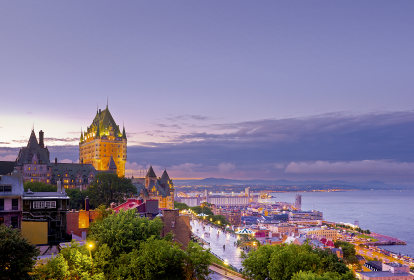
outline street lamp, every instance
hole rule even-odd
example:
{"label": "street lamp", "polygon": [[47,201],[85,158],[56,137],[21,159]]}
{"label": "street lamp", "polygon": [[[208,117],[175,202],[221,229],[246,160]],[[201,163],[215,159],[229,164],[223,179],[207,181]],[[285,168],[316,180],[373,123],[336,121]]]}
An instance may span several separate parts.
{"label": "street lamp", "polygon": [[227,275],[227,269],[228,261],[226,260],[224,260],[225,270],[225,275]]}
{"label": "street lamp", "polygon": [[88,246],[90,254],[91,262],[91,273],[93,277],[93,261],[91,253],[92,247],[93,249],[93,244],[91,243],[89,243]]}

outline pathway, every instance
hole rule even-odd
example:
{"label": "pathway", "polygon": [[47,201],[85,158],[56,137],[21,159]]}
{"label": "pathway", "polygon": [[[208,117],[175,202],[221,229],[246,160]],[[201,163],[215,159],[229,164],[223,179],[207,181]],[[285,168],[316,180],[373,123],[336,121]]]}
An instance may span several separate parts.
{"label": "pathway", "polygon": [[[233,266],[238,269],[242,268],[240,255],[242,250],[233,244],[237,241],[237,235],[231,234],[220,230],[216,227],[209,225],[204,225],[200,221],[196,220],[192,220],[191,223],[193,233],[198,236],[202,238],[211,244],[203,247],[210,248],[210,251],[221,258],[221,259],[226,260]],[[206,228],[203,231],[203,226]],[[226,245],[224,250],[223,245]]]}

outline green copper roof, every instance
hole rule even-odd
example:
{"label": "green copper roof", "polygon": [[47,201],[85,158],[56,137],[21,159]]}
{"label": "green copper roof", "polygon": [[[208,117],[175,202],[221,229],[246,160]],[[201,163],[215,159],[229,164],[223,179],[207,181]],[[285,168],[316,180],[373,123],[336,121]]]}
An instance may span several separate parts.
{"label": "green copper roof", "polygon": [[115,137],[123,137],[126,139],[126,134],[125,137],[123,132],[122,134],[119,128],[119,127],[114,120],[108,108],[102,111],[98,111],[91,125],[87,128],[88,133],[93,132],[95,133],[95,137],[100,137],[108,135],[112,132]]}

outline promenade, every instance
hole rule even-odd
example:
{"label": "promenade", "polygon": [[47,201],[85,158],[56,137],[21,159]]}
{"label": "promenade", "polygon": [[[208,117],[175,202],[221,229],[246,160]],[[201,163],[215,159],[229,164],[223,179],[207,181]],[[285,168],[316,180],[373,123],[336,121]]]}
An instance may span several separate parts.
{"label": "promenade", "polygon": [[[192,231],[196,236],[200,237],[210,244],[203,247],[210,248],[210,251],[221,258],[221,259],[226,260],[233,266],[238,269],[243,268],[241,263],[242,259],[240,258],[242,250],[238,247],[234,245],[237,240],[237,235],[224,232],[216,227],[208,224],[206,225],[199,221],[195,219],[191,220]],[[225,248],[222,246],[225,245]]]}

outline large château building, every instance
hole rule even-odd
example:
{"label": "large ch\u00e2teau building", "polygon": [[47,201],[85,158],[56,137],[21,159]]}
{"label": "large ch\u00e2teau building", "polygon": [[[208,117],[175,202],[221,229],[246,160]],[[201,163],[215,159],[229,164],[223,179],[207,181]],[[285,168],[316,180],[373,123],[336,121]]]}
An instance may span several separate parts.
{"label": "large ch\u00e2teau building", "polygon": [[127,158],[127,139],[124,126],[122,133],[119,127],[115,122],[107,106],[104,111],[98,110],[92,123],[87,129],[87,130],[81,133],[79,145],[79,162],[87,164],[92,164],[96,170],[106,171],[114,168],[116,164],[116,172],[118,176],[125,176],[125,165]]}

